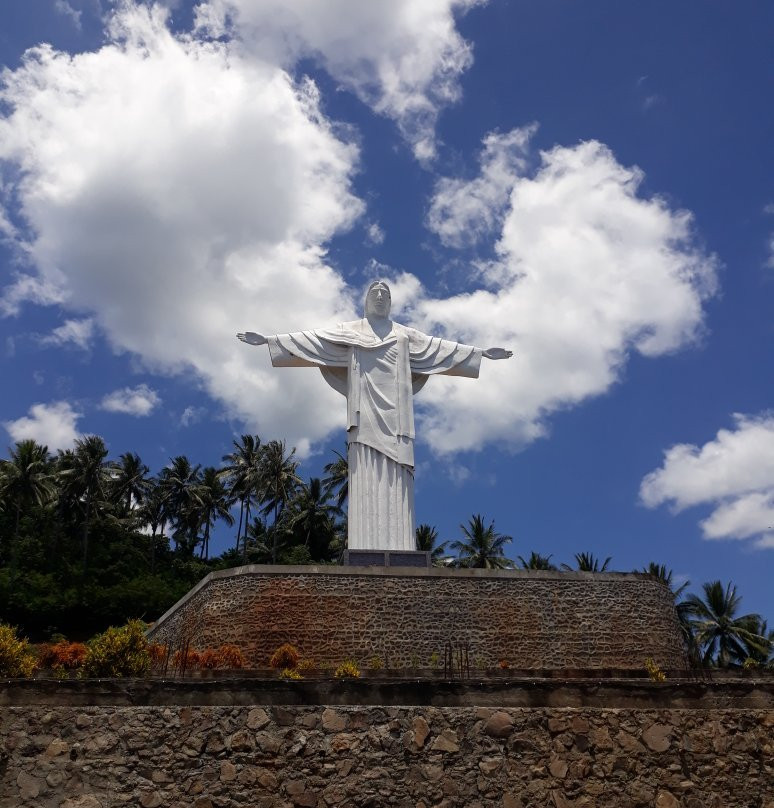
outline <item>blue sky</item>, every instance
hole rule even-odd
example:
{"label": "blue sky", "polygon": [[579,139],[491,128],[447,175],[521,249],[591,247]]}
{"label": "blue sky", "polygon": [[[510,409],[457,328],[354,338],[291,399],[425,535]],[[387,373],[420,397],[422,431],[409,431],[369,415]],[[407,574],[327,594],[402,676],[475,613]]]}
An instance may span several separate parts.
{"label": "blue sky", "polygon": [[517,358],[484,365],[479,381],[435,378],[418,397],[417,512],[446,538],[458,538],[460,523],[479,511],[513,538],[513,557],[535,550],[568,563],[577,551],[593,551],[625,571],[657,560],[692,582],[731,580],[739,586],[746,607],[774,618],[774,384],[774,124],[773,8],[769,2],[622,2],[415,0],[364,3],[353,0],[215,0],[161,4],[91,0],[9,0],[0,27],[0,60],[6,67],[0,106],[0,331],[4,380],[0,411],[6,445],[30,435],[58,449],[80,434],[102,434],[114,455],[137,450],[154,471],[181,452],[204,464],[215,464],[244,430],[297,445],[306,476],[317,475],[343,441],[343,403],[313,370],[271,368],[265,350],[240,345],[236,330],[291,331],[359,316],[363,289],[377,275],[392,282],[395,319],[464,342],[512,347]]}

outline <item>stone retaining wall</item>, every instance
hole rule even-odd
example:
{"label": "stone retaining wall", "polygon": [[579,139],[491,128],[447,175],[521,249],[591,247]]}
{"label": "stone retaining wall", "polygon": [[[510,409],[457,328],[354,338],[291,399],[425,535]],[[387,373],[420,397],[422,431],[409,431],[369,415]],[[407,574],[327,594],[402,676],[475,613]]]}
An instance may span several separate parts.
{"label": "stone retaining wall", "polygon": [[122,806],[149,808],[378,808],[385,805],[406,808],[774,808],[774,709],[646,709],[430,707],[66,707],[29,706],[0,708],[0,808],[112,808]]}
{"label": "stone retaining wall", "polygon": [[388,568],[294,567],[249,566],[211,574],[157,622],[150,637],[176,647],[189,640],[198,649],[228,642],[239,645],[252,667],[266,666],[275,648],[288,641],[319,663],[336,664],[350,657],[363,663],[376,656],[386,668],[425,667],[433,659],[442,662],[447,641],[468,644],[471,667],[494,665],[503,659],[517,669],[643,669],[645,657],[652,657],[662,668],[679,669],[686,664],[672,597],[667,587],[651,577],[639,574],[531,572],[479,570],[411,570]]}

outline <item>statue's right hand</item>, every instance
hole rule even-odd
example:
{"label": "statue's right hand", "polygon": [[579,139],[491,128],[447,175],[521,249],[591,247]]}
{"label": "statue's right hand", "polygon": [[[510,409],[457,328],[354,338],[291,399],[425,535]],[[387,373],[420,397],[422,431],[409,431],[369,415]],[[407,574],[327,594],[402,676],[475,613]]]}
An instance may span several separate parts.
{"label": "statue's right hand", "polygon": [[264,336],[255,332],[246,332],[242,333],[238,333],[237,338],[243,342],[252,345],[262,345],[267,343],[268,339]]}

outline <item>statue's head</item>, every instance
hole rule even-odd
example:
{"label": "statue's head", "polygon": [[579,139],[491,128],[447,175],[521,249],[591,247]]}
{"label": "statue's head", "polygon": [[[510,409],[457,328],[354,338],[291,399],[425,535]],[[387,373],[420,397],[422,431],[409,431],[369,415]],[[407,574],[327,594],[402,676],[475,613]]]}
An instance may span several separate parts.
{"label": "statue's head", "polygon": [[370,284],[367,291],[365,301],[365,316],[389,317],[391,305],[391,295],[389,287],[384,281],[378,280]]}

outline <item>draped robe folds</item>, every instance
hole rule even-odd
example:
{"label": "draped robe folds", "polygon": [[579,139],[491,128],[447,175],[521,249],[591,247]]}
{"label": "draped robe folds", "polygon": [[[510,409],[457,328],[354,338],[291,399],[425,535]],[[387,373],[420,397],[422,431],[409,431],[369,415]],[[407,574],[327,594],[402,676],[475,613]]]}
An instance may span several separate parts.
{"label": "draped robe folds", "polygon": [[349,472],[348,541],[349,549],[415,550],[413,477],[414,465],[414,438],[413,394],[419,391],[430,375],[441,374],[478,378],[482,350],[475,347],[426,335],[414,329],[393,323],[389,334],[383,338],[375,335],[366,318],[330,328],[270,336],[267,342],[274,367],[317,366],[328,383],[347,398],[347,429]]}

